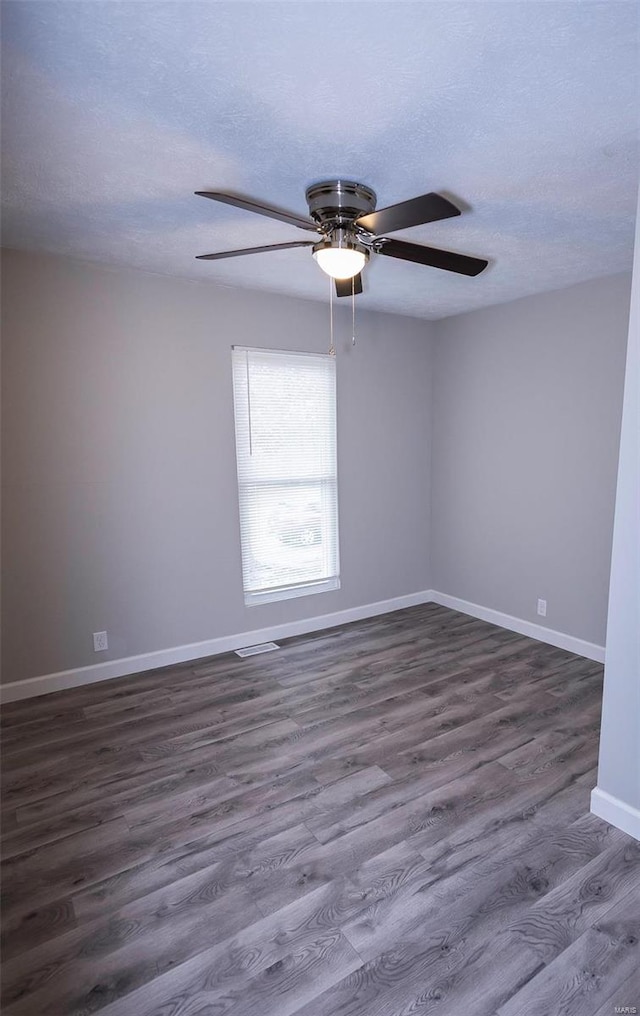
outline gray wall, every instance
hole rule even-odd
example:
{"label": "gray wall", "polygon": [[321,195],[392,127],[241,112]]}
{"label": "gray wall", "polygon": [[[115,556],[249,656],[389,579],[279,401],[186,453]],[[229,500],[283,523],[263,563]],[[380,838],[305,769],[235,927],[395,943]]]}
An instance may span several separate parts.
{"label": "gray wall", "polygon": [[[338,304],[339,462],[342,588],[335,592],[247,609],[242,599],[229,347],[234,343],[321,351],[327,348],[328,312],[322,304],[125,271],[55,257],[8,252],[3,260],[3,572],[3,680],[11,681],[297,620],[431,588],[603,645],[630,285],[630,277],[617,276],[431,324],[404,317],[360,314],[356,349],[351,348],[348,309]],[[91,632],[109,630],[109,653],[93,654]],[[537,596],[549,601],[546,621],[535,614]]]}
{"label": "gray wall", "polygon": [[[349,311],[339,305],[338,354],[339,483],[342,587],[339,591],[250,608],[243,605],[235,467],[230,352],[232,343],[322,351],[328,347],[328,309],[321,304],[132,272],[122,272],[63,258],[7,252],[3,262],[4,498],[3,681],[11,681],[327,613],[428,588],[429,460],[431,407],[424,391],[431,360],[430,324],[405,317],[360,314],[356,349],[351,349]],[[109,652],[93,654],[91,632],[109,631]]]}
{"label": "gray wall", "polygon": [[[436,590],[596,643],[604,645],[618,446],[630,293],[630,275],[614,276],[440,321],[435,328],[433,390],[432,527],[432,580]],[[537,597],[548,600],[547,619],[536,615]]]}
{"label": "gray wall", "polygon": [[[598,788],[616,798],[635,812],[632,829],[629,816],[624,826],[640,839],[640,199],[639,195],[632,294],[615,515],[601,735],[598,780]],[[619,823],[622,815],[617,815],[612,821]]]}

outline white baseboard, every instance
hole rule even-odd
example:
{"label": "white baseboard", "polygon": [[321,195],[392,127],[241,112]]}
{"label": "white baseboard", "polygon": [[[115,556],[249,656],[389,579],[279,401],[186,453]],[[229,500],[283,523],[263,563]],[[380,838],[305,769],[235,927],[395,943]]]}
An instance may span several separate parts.
{"label": "white baseboard", "polygon": [[566,634],[433,590],[424,590],[419,592],[335,612],[269,627],[105,662],[0,685],[0,701],[5,703],[186,662],[236,650],[243,647],[309,633],[372,617],[424,603],[434,602],[598,662],[604,662],[604,648]]}
{"label": "white baseboard", "polygon": [[616,827],[640,841],[640,810],[624,802],[598,787],[591,792],[591,812],[608,823]]}
{"label": "white baseboard", "polygon": [[492,609],[433,590],[431,595],[434,602],[515,632],[546,643],[600,663],[604,663],[605,655],[605,647],[581,639]]}
{"label": "white baseboard", "polygon": [[432,602],[432,592],[427,590],[305,619],[180,646],[31,678],[0,685],[0,701],[6,703],[71,688],[187,662],[257,644],[314,632],[421,604]]}

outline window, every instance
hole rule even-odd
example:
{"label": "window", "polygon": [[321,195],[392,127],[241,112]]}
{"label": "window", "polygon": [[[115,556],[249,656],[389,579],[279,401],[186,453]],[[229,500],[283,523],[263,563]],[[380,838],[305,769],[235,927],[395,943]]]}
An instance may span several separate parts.
{"label": "window", "polygon": [[243,578],[245,603],[249,605],[339,588],[336,438],[336,396],[335,357],[324,355],[234,347],[232,353]]}

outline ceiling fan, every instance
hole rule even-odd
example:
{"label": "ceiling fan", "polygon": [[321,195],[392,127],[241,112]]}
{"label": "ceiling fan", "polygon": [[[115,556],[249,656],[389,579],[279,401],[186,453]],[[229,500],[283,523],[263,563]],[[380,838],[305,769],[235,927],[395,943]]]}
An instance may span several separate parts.
{"label": "ceiling fan", "polygon": [[326,273],[335,279],[337,297],[362,293],[361,272],[372,254],[380,254],[468,276],[477,276],[489,264],[486,260],[387,237],[383,234],[460,215],[460,209],[446,198],[436,193],[429,193],[376,211],[376,193],[370,188],[357,182],[334,180],[311,185],[306,191],[309,217],[299,215],[232,193],[197,190],[196,195],[239,207],[319,234],[318,240],[300,240],[263,246],[199,255],[198,259],[213,260],[297,247],[312,247],[315,260]]}

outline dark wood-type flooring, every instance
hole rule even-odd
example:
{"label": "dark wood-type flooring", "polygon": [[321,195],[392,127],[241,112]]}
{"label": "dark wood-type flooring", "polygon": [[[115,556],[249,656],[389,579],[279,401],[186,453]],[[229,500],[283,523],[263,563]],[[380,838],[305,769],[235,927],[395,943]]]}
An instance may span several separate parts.
{"label": "dark wood-type flooring", "polygon": [[10,704],[3,714],[3,1016],[274,1016],[613,1016],[616,1006],[640,1006],[640,844],[589,813],[589,791],[595,786],[602,666],[431,603],[286,642],[278,652],[241,660],[232,654]]}

